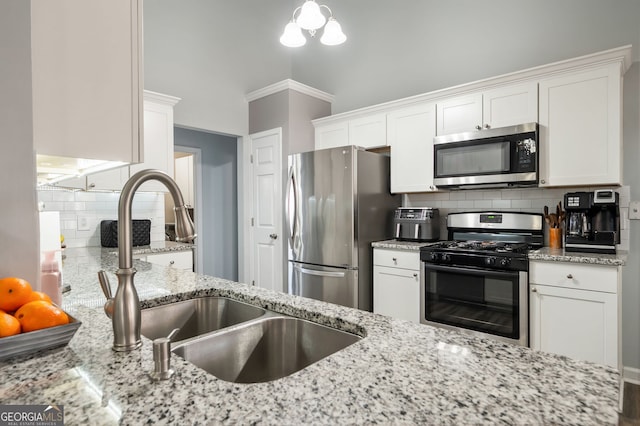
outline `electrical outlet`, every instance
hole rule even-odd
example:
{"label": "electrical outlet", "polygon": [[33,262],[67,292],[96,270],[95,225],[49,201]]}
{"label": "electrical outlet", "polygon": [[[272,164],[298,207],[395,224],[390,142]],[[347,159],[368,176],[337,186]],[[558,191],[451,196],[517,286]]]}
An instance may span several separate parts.
{"label": "electrical outlet", "polygon": [[638,201],[633,201],[629,203],[629,219],[632,220],[636,220],[640,219],[640,202]]}
{"label": "electrical outlet", "polygon": [[80,231],[89,231],[90,229],[89,221],[88,217],[84,216],[78,216],[77,221],[77,230]]}

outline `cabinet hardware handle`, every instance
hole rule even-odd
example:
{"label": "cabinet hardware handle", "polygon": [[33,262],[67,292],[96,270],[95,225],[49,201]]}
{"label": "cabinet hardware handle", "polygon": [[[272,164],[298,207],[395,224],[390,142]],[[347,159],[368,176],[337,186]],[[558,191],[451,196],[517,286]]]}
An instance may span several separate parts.
{"label": "cabinet hardware handle", "polygon": [[395,257],[393,257],[392,260],[394,263],[397,263],[397,258]]}
{"label": "cabinet hardware handle", "polygon": [[533,287],[531,289],[532,294],[533,293],[537,292],[537,288]]}
{"label": "cabinet hardware handle", "polygon": [[573,278],[572,274],[568,274],[567,277],[567,279],[573,279]]}
{"label": "cabinet hardware handle", "polygon": [[433,185],[430,185],[429,188],[430,190],[434,190],[435,189]]}
{"label": "cabinet hardware handle", "polygon": [[542,184],[545,184],[546,182],[543,178],[541,181]]}
{"label": "cabinet hardware handle", "polygon": [[484,128],[487,129],[491,128],[489,127],[491,126],[487,123],[488,124],[485,124]]}
{"label": "cabinet hardware handle", "polygon": [[89,186],[89,188],[95,188],[96,184],[95,183],[91,183],[87,186]]}
{"label": "cabinet hardware handle", "polygon": [[481,130],[482,127],[480,125],[476,125],[475,128],[477,130]]}
{"label": "cabinet hardware handle", "polygon": [[418,276],[417,272],[416,274],[415,272],[413,275],[414,278],[417,278]]}
{"label": "cabinet hardware handle", "polygon": [[172,265],[176,262],[173,260],[172,260],[168,263],[171,265]]}

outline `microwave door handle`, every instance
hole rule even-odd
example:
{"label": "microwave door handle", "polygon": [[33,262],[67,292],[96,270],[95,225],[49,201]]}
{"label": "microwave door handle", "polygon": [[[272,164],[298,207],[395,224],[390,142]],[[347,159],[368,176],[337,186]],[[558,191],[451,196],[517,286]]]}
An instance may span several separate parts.
{"label": "microwave door handle", "polygon": [[401,225],[400,223],[396,223],[395,236],[395,238],[400,238],[401,234]]}
{"label": "microwave door handle", "polygon": [[417,239],[419,238],[420,226],[422,225],[418,224],[415,224],[414,238]]}

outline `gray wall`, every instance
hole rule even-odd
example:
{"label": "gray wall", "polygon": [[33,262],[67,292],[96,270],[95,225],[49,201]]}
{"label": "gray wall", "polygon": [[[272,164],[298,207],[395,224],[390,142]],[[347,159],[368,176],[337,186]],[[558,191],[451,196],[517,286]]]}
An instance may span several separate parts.
{"label": "gray wall", "polygon": [[327,0],[328,4],[349,38],[342,46],[326,47],[315,40],[292,52],[292,79],[335,95],[333,112],[338,113],[382,102],[431,91],[633,43],[637,61],[640,38],[640,2],[636,0],[535,0],[492,0],[488,1],[466,0],[405,0],[395,3],[382,0],[357,0],[343,1]]}
{"label": "gray wall", "polygon": [[249,92],[290,77],[291,61],[288,49],[280,44],[278,39],[292,12],[290,0],[271,0],[267,1],[245,0],[153,0],[144,2],[144,45],[145,89],[178,96],[183,99],[175,108],[174,120],[177,125],[236,135],[247,135],[248,109],[244,96]]}
{"label": "gray wall", "polygon": [[201,238],[203,254],[203,273],[209,275],[232,280],[237,280],[238,274],[238,254],[237,169],[237,138],[176,127],[174,131],[174,143],[178,146],[184,146],[201,149],[202,158],[202,200],[203,234],[197,238]]}
{"label": "gray wall", "polygon": [[0,148],[4,154],[0,158],[0,182],[2,186],[2,208],[0,208],[0,239],[3,243],[0,247],[0,277],[17,276],[26,279],[35,287],[39,285],[39,254],[38,219],[36,193],[35,161],[33,139],[31,73],[30,2],[22,0],[5,0],[0,3],[0,91],[2,98],[0,105],[0,128],[2,132],[0,139]]}

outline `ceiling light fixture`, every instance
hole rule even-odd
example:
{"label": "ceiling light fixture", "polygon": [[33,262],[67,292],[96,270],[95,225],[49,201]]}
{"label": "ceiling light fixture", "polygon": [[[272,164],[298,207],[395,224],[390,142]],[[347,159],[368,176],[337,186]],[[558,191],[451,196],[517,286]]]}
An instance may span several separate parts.
{"label": "ceiling light fixture", "polygon": [[[324,26],[324,32],[320,39],[321,43],[332,46],[341,44],[345,42],[347,38],[343,32],[339,23],[333,18],[332,13],[329,7],[325,5],[319,5],[313,0],[308,0],[301,6],[296,8],[293,13],[291,21],[287,24],[281,37],[279,42],[288,47],[300,47],[306,43],[306,39],[302,32],[303,29],[308,31],[312,38],[315,36],[316,31]],[[321,11],[324,7],[329,13],[328,19]]]}

